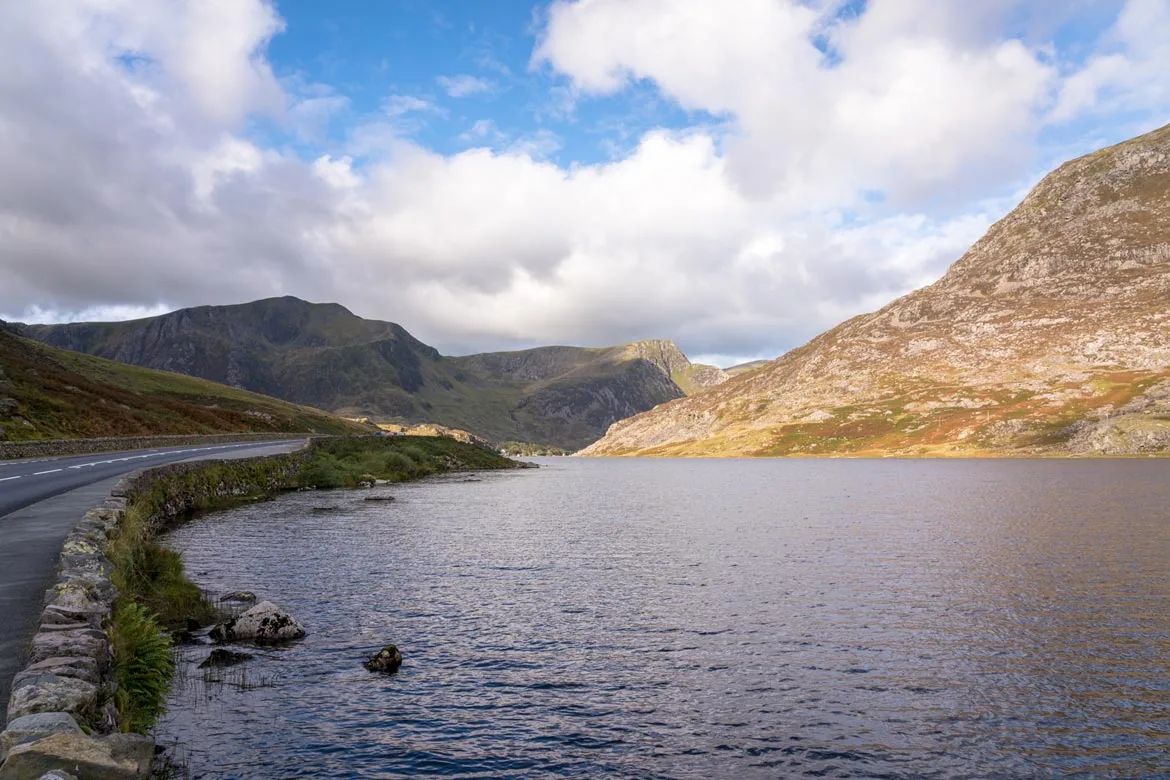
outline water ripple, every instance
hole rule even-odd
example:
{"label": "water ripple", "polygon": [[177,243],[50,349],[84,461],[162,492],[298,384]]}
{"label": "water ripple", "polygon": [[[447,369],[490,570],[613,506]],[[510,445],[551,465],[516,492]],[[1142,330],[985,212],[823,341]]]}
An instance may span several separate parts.
{"label": "water ripple", "polygon": [[[296,494],[203,518],[172,535],[198,582],[212,591],[250,589],[289,608],[311,631],[304,641],[210,675],[196,668],[207,648],[182,648],[179,685],[157,734],[195,778],[550,777],[702,778],[843,777],[910,778],[1023,777],[1170,777],[1170,566],[1170,463],[1162,461],[555,461],[540,470],[394,486],[395,502],[364,502],[365,493]],[[391,640],[403,648],[407,661],[396,676],[371,675],[360,666],[365,657]]]}

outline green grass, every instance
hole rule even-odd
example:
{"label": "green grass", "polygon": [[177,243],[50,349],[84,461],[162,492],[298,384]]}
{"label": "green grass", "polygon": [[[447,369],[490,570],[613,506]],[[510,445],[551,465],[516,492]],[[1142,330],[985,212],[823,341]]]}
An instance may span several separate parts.
{"label": "green grass", "polygon": [[170,637],[162,628],[149,610],[140,604],[123,600],[115,608],[112,624],[111,639],[114,650],[114,678],[117,686],[114,698],[123,731],[145,733],[163,712],[175,668]]}
{"label": "green grass", "polygon": [[338,438],[315,442],[309,462],[299,475],[299,486],[322,488],[352,487],[368,476],[393,482],[401,482],[447,471],[513,468],[516,463],[491,451],[443,437],[411,437]]}
{"label": "green grass", "polygon": [[247,432],[294,432],[332,434],[357,434],[369,429],[322,411],[184,375],[132,366],[41,344],[0,330],[0,361],[6,376],[1,396],[14,398],[19,406],[12,418],[0,419],[4,438],[11,440]]}

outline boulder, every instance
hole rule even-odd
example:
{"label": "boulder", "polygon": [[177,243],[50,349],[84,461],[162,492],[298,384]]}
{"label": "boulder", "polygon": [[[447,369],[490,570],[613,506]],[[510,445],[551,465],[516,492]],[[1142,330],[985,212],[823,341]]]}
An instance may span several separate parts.
{"label": "boulder", "polygon": [[25,679],[38,676],[51,675],[61,677],[69,677],[97,684],[100,678],[100,670],[96,659],[88,657],[60,657],[54,656],[42,660],[30,665],[16,675],[14,679],[14,686],[19,684]]}
{"label": "boulder", "polygon": [[364,501],[385,501],[387,502],[396,500],[393,495],[383,494],[373,495],[365,497]]}
{"label": "boulder", "polygon": [[357,479],[356,486],[360,488],[372,488],[377,484],[378,480],[373,474],[363,474]]}
{"label": "boulder", "polygon": [[18,745],[34,742],[57,733],[83,734],[82,730],[70,714],[63,712],[47,712],[23,716],[12,720],[4,731],[0,733],[0,763],[11,749]]}
{"label": "boulder", "polygon": [[199,664],[199,668],[218,667],[227,667],[236,665],[252,659],[254,656],[248,653],[236,652],[221,648],[215,648],[203,662]]}
{"label": "boulder", "polygon": [[63,657],[80,657],[94,659],[100,668],[105,669],[109,661],[109,639],[104,631],[87,628],[67,628],[63,630],[41,630],[34,636],[30,646],[28,659],[30,663],[36,663],[50,658]]}
{"label": "boulder", "polygon": [[80,715],[91,710],[96,702],[98,691],[97,685],[84,680],[47,674],[33,677],[24,677],[13,689],[8,703],[7,716],[10,723],[20,717],[40,713],[65,712],[76,715]]}
{"label": "boulder", "polygon": [[14,398],[8,397],[4,398],[0,398],[0,417],[10,417],[16,414],[20,404]]}
{"label": "boulder", "polygon": [[375,672],[393,673],[397,671],[402,664],[403,656],[395,644],[390,644],[383,647],[380,651],[369,658],[364,664],[365,668],[370,671]]}
{"label": "boulder", "polygon": [[261,645],[278,643],[302,638],[306,635],[304,628],[290,615],[271,602],[262,601],[237,617],[228,620],[213,627],[209,635],[215,642],[251,641]]}
{"label": "boulder", "polygon": [[104,614],[104,610],[89,612],[75,610],[55,605],[49,605],[42,611],[40,624],[43,629],[49,626],[72,626],[80,624],[84,624],[91,628],[100,628]]}
{"label": "boulder", "polygon": [[37,780],[50,772],[63,769],[85,780],[144,780],[150,777],[154,755],[154,739],[145,736],[132,734],[116,734],[101,738],[93,738],[83,734],[57,733],[35,742],[19,745],[13,748],[0,768],[0,780]]}
{"label": "boulder", "polygon": [[238,602],[249,603],[254,602],[258,599],[255,594],[249,591],[244,591],[234,591],[223,595],[220,599],[221,602]]}
{"label": "boulder", "polygon": [[59,769],[55,769],[45,773],[38,780],[79,780],[76,776]]}

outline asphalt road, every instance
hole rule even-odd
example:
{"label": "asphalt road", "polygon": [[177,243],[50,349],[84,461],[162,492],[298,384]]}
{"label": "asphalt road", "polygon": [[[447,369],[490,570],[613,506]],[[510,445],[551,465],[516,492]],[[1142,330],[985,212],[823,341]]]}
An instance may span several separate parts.
{"label": "asphalt road", "polygon": [[2,729],[12,677],[22,668],[27,644],[35,632],[43,605],[43,594],[56,578],[56,561],[65,537],[87,509],[99,504],[122,476],[144,467],[191,460],[252,457],[292,451],[303,443],[303,439],[285,441],[181,447],[45,459],[0,461],[0,725]]}

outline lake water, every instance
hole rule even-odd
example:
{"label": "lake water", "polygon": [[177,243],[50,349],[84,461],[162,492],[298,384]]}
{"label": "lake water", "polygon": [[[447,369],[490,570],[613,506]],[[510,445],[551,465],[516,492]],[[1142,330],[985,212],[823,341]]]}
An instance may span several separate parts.
{"label": "lake water", "polygon": [[[215,592],[247,588],[288,608],[310,631],[307,639],[206,678],[195,666],[208,648],[184,649],[181,684],[157,733],[196,778],[547,777],[711,778],[838,777],[929,778],[1078,776],[1170,777],[1170,461],[547,460],[540,470],[453,476],[366,491],[301,493],[201,518],[171,536],[197,582]],[[361,663],[387,641],[400,645],[407,661],[395,676],[370,674]],[[368,494],[389,492],[397,502],[364,501]]]}

